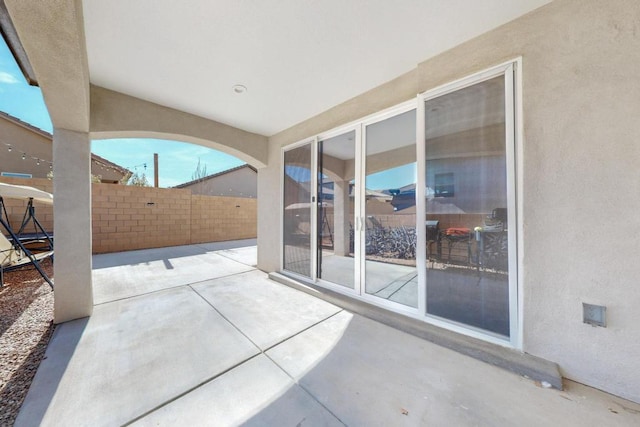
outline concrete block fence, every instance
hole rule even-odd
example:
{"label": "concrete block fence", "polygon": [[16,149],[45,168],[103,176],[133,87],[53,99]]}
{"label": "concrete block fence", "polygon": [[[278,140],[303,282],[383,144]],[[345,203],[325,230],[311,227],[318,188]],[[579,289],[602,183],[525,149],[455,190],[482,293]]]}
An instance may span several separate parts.
{"label": "concrete block fence", "polygon": [[[250,198],[194,195],[187,189],[170,189],[147,187],[138,187],[108,184],[92,184],[92,231],[93,253],[103,253],[240,239],[255,238],[257,234],[257,200]],[[52,193],[52,181],[45,179],[29,179],[1,177],[0,181],[11,184],[32,186]],[[26,202],[6,198],[7,211],[12,224],[19,225],[26,206]],[[53,212],[51,207],[36,203],[36,215],[46,229],[53,232]]]}

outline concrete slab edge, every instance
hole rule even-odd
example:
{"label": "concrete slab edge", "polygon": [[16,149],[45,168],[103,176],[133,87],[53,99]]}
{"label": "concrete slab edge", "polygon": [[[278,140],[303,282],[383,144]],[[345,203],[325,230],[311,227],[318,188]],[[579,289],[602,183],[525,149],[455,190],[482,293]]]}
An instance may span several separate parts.
{"label": "concrete slab edge", "polygon": [[269,279],[317,297],[350,311],[433,343],[536,381],[549,383],[552,387],[562,391],[563,383],[558,364],[536,356],[453,332],[422,321],[404,316],[330,290],[311,284],[304,283],[277,272],[270,272]]}

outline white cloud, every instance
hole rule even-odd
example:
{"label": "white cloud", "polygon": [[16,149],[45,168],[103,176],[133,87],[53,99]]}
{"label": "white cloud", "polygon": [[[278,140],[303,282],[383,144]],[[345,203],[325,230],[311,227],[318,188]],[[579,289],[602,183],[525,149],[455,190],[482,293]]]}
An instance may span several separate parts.
{"label": "white cloud", "polygon": [[19,83],[19,80],[11,74],[10,74],[6,72],[0,71],[0,83],[9,84],[15,84]]}

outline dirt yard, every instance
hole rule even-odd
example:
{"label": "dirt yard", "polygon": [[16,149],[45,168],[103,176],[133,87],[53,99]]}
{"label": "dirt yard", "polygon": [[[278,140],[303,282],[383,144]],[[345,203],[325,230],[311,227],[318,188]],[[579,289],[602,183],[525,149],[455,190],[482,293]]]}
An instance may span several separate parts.
{"label": "dirt yard", "polygon": [[[6,273],[4,274],[4,286],[0,287],[0,426],[12,426],[33,379],[54,329],[53,320],[53,291],[34,268]],[[53,278],[53,266],[49,259],[42,263],[48,275]]]}

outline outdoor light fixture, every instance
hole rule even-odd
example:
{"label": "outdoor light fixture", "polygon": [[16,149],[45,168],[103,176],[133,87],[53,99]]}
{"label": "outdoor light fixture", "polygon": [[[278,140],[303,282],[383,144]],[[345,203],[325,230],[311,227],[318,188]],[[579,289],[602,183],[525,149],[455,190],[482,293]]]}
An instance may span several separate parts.
{"label": "outdoor light fixture", "polygon": [[26,159],[26,155],[24,152],[22,155],[22,160],[25,160]]}
{"label": "outdoor light fixture", "polygon": [[242,94],[246,92],[247,92],[247,87],[243,85],[238,84],[233,86],[233,91],[237,94]]}
{"label": "outdoor light fixture", "polygon": [[12,150],[12,146],[10,145],[8,145],[8,151],[11,152]]}

